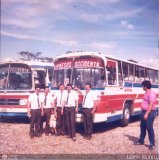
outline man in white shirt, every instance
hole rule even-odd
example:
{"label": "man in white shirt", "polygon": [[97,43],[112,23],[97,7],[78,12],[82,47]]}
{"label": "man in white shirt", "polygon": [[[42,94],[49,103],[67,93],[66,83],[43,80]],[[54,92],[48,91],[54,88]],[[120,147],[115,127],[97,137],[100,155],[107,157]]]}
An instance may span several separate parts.
{"label": "man in white shirt", "polygon": [[76,141],[76,131],[75,127],[76,129],[75,122],[75,113],[79,112],[78,111],[78,95],[76,91],[72,90],[72,86],[71,84],[67,84],[67,93],[64,99],[64,106],[62,108],[62,114],[64,110],[64,113],[66,122],[66,126],[68,137],[72,138],[73,141]]}
{"label": "man in white shirt", "polygon": [[39,96],[40,88],[41,87],[37,86],[36,85],[35,92],[31,94],[30,95],[28,99],[28,108],[27,106],[28,118],[29,116],[31,121],[30,124],[30,138],[32,139],[35,137],[33,136],[38,136],[39,138],[40,134],[40,130],[41,114],[40,98]]}
{"label": "man in white shirt", "polygon": [[65,124],[64,115],[62,113],[62,108],[64,101],[65,96],[66,98],[66,93],[65,88],[63,84],[60,84],[59,86],[59,90],[55,93],[54,98],[54,102],[56,107],[57,117],[56,121],[58,122],[56,124],[57,136],[62,135],[66,134],[65,133]]}
{"label": "man in white shirt", "polygon": [[93,114],[95,113],[96,107],[96,102],[98,99],[96,95],[91,90],[91,84],[86,84],[85,87],[85,94],[83,96],[83,119],[84,127],[85,137],[88,141],[89,140],[92,138],[93,128]]}
{"label": "man in white shirt", "polygon": [[41,100],[42,110],[42,114],[44,117],[46,121],[45,130],[45,135],[48,136],[49,136],[49,132],[50,132],[49,128],[49,124],[51,115],[51,109],[53,109],[53,98],[51,93],[50,92],[49,87],[45,87],[45,90],[43,96],[42,94],[40,98]]}

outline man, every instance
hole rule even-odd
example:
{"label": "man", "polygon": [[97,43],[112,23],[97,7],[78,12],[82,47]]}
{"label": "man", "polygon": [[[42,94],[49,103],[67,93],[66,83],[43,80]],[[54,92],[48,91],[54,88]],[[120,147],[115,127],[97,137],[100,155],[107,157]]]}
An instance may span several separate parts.
{"label": "man", "polygon": [[49,122],[50,124],[51,110],[52,108],[53,110],[53,98],[51,93],[50,92],[49,87],[45,87],[44,95],[41,96],[42,113],[42,114],[44,117],[46,121],[45,130],[45,135],[48,136],[49,136],[50,129],[49,125],[50,126]]}
{"label": "man", "polygon": [[67,84],[67,93],[64,99],[64,106],[62,108],[62,114],[64,110],[64,112],[66,123],[66,128],[68,133],[68,137],[72,138],[73,141],[76,141],[76,131],[75,127],[76,129],[75,122],[75,113],[79,112],[78,111],[78,95],[76,91],[72,90],[72,86],[71,84]]}
{"label": "man", "polygon": [[65,88],[63,84],[60,84],[59,86],[59,90],[57,92],[54,96],[54,100],[55,104],[54,104],[56,107],[57,117],[56,121],[58,122],[56,124],[57,136],[62,135],[66,134],[65,133],[65,128],[64,115],[62,113],[62,108],[64,100],[64,98],[66,95],[65,96],[66,92],[64,89],[65,89]]}
{"label": "man", "polygon": [[144,145],[144,141],[146,134],[146,129],[148,132],[149,140],[150,142],[149,149],[153,149],[155,146],[155,141],[154,137],[155,137],[153,126],[153,123],[156,116],[156,110],[155,106],[156,100],[156,94],[152,91],[151,90],[151,82],[146,80],[142,82],[143,88],[143,89],[145,92],[142,103],[141,104],[141,113],[140,130],[140,138],[137,144]]}
{"label": "man", "polygon": [[93,114],[95,113],[96,107],[96,102],[98,99],[96,95],[91,90],[91,84],[86,84],[85,87],[85,94],[83,96],[83,119],[84,127],[85,137],[88,141],[89,140],[92,138],[93,128]]}
{"label": "man", "polygon": [[39,138],[40,134],[40,130],[41,114],[41,109],[39,96],[40,88],[41,87],[37,86],[36,85],[35,92],[31,94],[30,95],[28,99],[28,108],[27,106],[28,118],[29,116],[31,121],[30,124],[30,138],[32,139],[35,137],[33,136],[38,136]]}

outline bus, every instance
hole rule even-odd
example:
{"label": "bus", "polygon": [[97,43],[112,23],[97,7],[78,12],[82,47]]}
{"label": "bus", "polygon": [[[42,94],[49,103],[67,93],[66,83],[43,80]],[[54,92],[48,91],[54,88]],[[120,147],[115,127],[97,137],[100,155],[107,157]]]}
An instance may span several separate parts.
{"label": "bus", "polygon": [[[142,65],[133,61],[127,61],[109,56],[100,53],[88,52],[73,52],[65,54],[56,57],[54,61],[54,67],[53,82],[52,87],[54,92],[61,83],[65,85],[69,83],[78,88],[84,93],[85,84],[89,83],[92,85],[92,89],[94,93],[98,95],[98,99],[97,106],[94,116],[94,123],[105,122],[110,122],[120,120],[123,126],[127,126],[130,121],[131,116],[140,115],[140,107],[144,93],[141,82],[144,80],[150,80],[152,84],[152,89],[156,92],[158,100],[158,90],[159,84],[158,80],[159,70],[154,68]],[[82,122],[82,101],[83,97],[79,94],[79,110],[76,116],[76,122]],[[159,104],[156,104],[157,109]]]}
{"label": "bus", "polygon": [[42,89],[46,86],[50,86],[53,74],[53,63],[49,63],[33,61],[19,61],[14,62],[5,62],[0,63],[0,116],[26,116],[27,114],[27,99],[30,93],[34,91],[36,85],[39,85]]}

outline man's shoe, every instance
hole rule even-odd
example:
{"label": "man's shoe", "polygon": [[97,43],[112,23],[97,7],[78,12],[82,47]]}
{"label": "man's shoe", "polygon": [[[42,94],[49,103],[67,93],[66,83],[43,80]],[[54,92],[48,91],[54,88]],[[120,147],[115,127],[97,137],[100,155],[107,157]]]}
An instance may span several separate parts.
{"label": "man's shoe", "polygon": [[45,133],[45,136],[49,136],[49,134],[47,133]]}
{"label": "man's shoe", "polygon": [[92,136],[93,135],[89,135],[85,138],[88,140],[91,140]]}
{"label": "man's shoe", "polygon": [[75,142],[76,141],[76,137],[74,137],[71,139]]}
{"label": "man's shoe", "polygon": [[34,139],[34,136],[32,135],[30,135],[30,139]]}
{"label": "man's shoe", "polygon": [[151,150],[155,148],[155,146],[151,144],[150,144],[148,148]]}
{"label": "man's shoe", "polygon": [[139,141],[134,144],[138,145],[144,145],[144,142],[141,142]]}

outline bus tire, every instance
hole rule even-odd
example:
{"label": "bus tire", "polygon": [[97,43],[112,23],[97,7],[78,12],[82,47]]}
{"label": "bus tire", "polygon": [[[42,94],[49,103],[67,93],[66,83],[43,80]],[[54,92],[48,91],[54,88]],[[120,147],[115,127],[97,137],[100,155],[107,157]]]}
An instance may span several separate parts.
{"label": "bus tire", "polygon": [[128,125],[130,121],[130,115],[131,117],[130,108],[129,106],[125,106],[123,110],[123,113],[121,121],[121,126],[124,127]]}

